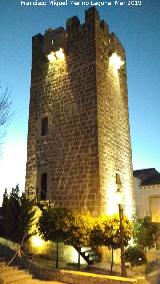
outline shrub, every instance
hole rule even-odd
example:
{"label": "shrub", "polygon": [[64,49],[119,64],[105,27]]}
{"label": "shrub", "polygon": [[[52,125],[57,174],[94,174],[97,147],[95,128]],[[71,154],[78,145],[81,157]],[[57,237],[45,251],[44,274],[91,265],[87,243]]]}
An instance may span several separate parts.
{"label": "shrub", "polygon": [[146,263],[146,257],[144,251],[140,249],[141,248],[135,246],[133,247],[131,247],[131,246],[127,248],[125,252],[125,256],[126,262],[130,262],[132,266],[136,266],[141,265]]}

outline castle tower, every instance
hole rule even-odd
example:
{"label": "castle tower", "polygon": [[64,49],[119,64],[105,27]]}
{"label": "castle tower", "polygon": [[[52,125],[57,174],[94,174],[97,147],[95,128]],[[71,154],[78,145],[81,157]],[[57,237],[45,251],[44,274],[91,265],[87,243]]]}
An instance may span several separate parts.
{"label": "castle tower", "polygon": [[32,46],[32,66],[30,100],[26,176],[26,192],[31,198],[36,196],[40,200],[50,200],[56,206],[86,208],[94,214],[105,212],[109,214],[115,213],[118,207],[115,201],[115,193],[117,189],[116,178],[120,178],[122,187],[124,205],[126,214],[130,217],[133,212],[134,203],[132,177],[132,163],[128,111],[128,101],[125,51],[120,42],[114,34],[110,34],[108,26],[104,21],[100,21],[99,15],[95,8],[91,8],[85,12],[85,23],[81,25],[78,18],[74,17],[67,20],[66,29],[60,28],[47,30],[44,35],[39,34],[33,37]]}

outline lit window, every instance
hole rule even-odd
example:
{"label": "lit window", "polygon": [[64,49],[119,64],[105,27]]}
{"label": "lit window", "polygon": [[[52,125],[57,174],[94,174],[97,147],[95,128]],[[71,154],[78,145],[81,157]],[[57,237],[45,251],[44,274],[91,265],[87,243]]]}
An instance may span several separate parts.
{"label": "lit window", "polygon": [[43,173],[41,176],[41,189],[40,196],[40,200],[46,200],[47,196],[47,173]]}
{"label": "lit window", "polygon": [[42,117],[41,124],[41,136],[46,136],[48,133],[48,117],[44,117],[43,119]]}

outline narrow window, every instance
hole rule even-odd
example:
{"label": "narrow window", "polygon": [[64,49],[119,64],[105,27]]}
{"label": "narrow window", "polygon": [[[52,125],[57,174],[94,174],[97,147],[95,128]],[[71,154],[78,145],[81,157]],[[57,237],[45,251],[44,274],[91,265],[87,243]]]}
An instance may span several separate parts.
{"label": "narrow window", "polygon": [[41,124],[41,136],[46,136],[48,133],[48,117],[44,117],[43,119],[42,117]]}
{"label": "narrow window", "polygon": [[40,200],[46,200],[47,196],[47,173],[43,173],[41,177],[41,189],[40,196]]}

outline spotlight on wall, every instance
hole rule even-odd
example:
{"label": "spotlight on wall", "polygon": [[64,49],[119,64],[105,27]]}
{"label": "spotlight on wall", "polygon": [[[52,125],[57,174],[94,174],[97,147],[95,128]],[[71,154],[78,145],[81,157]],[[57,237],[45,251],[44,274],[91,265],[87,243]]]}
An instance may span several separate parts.
{"label": "spotlight on wall", "polygon": [[54,56],[54,52],[52,52],[47,56],[50,63],[54,62],[56,59],[55,54]]}
{"label": "spotlight on wall", "polygon": [[56,57],[59,59],[63,59],[64,57],[64,53],[62,49],[61,47],[59,51],[56,51]]}
{"label": "spotlight on wall", "polygon": [[38,248],[42,248],[44,246],[45,242],[40,236],[36,235],[35,235],[31,237],[31,243],[33,247]]}
{"label": "spotlight on wall", "polygon": [[112,64],[115,70],[119,70],[120,69],[123,64],[124,66],[124,61],[122,61],[121,57],[116,54],[118,53],[115,52],[113,53],[112,53],[109,59],[111,64]]}
{"label": "spotlight on wall", "polygon": [[64,59],[64,53],[62,48],[61,47],[58,51],[54,52],[53,51],[47,56],[50,63],[51,63],[57,60],[58,59]]}

